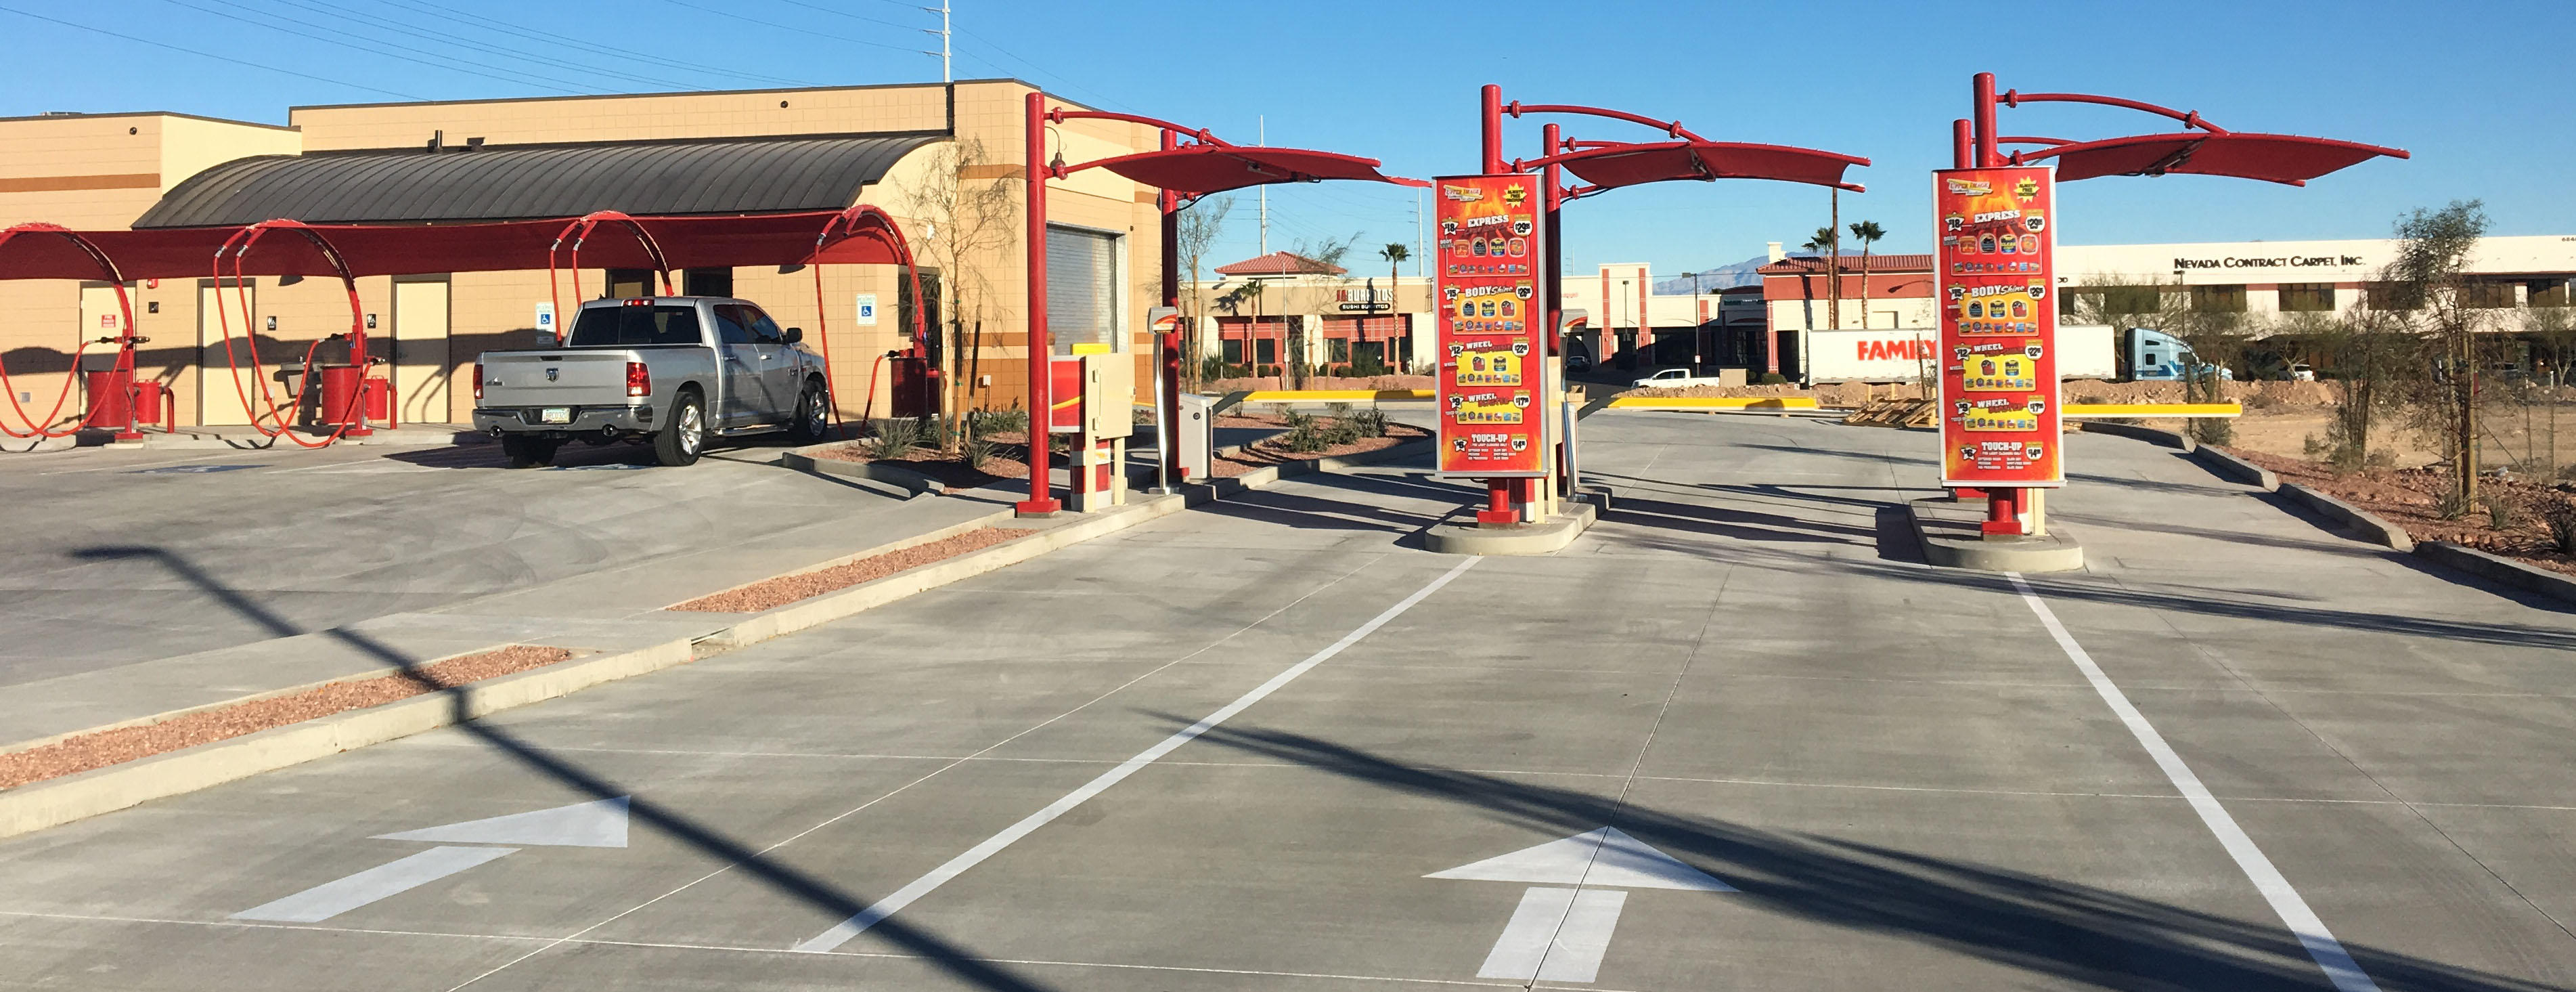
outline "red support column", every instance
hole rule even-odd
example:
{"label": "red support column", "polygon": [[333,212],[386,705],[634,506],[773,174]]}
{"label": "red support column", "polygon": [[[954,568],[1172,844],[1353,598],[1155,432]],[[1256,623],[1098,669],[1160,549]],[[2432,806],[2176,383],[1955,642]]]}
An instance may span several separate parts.
{"label": "red support column", "polygon": [[1029,415],[1027,459],[1030,475],[1030,497],[1014,507],[1020,516],[1044,516],[1059,512],[1060,504],[1052,497],[1050,481],[1052,405],[1050,391],[1052,351],[1046,316],[1046,189],[1048,166],[1045,159],[1045,95],[1032,91],[1025,99],[1025,146],[1027,234],[1025,241],[1027,280],[1027,338]]}
{"label": "red support column", "polygon": [[1480,118],[1482,123],[1482,172],[1489,175],[1504,172],[1506,164],[1503,155],[1502,122],[1502,108],[1499,85],[1487,84],[1481,90]]}
{"label": "red support column", "polygon": [[[1178,401],[1183,361],[1196,361],[1198,356],[1181,354],[1186,337],[1177,324],[1173,330],[1157,335],[1162,359],[1157,372],[1163,384],[1156,412],[1158,462],[1165,471],[1166,484],[1178,484],[1178,476],[1171,471],[1179,446]],[[1165,188],[1159,195],[1160,215],[1161,305],[1178,310],[1179,304],[1178,211],[1181,207],[1179,195]],[[1161,131],[1161,148],[1167,152],[1177,147],[1177,135],[1169,129]]]}
{"label": "red support column", "polygon": [[1972,81],[1972,88],[1975,152],[1975,167],[1986,168],[2001,165],[1996,118],[1995,78],[1992,73],[1976,73]]}
{"label": "red support column", "polygon": [[1972,122],[1967,119],[1955,119],[1952,128],[1952,137],[1954,168],[1965,169],[1974,167],[1974,143]]}

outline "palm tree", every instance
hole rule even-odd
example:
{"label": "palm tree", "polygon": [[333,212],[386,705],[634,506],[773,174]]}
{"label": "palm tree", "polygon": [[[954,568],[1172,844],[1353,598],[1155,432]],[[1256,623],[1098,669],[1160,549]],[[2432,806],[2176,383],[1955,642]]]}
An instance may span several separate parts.
{"label": "palm tree", "polygon": [[1825,274],[1827,279],[1828,327],[1834,329],[1839,329],[1839,313],[1838,274],[1835,262],[1839,253],[1837,231],[1829,225],[1817,229],[1812,237],[1801,247],[1821,255],[1826,265]]}
{"label": "palm tree", "polygon": [[1860,301],[1863,308],[1862,327],[1865,331],[1869,325],[1868,305],[1871,244],[1885,236],[1885,230],[1875,222],[1865,220],[1848,225],[1848,229],[1862,246],[1862,273],[1860,285]]}
{"label": "palm tree", "polygon": [[[1409,247],[1400,243],[1387,243],[1378,254],[1390,263],[1390,280],[1388,313],[1396,328],[1400,328],[1402,319],[1398,314],[1397,301],[1399,297],[1397,280],[1400,274],[1400,265],[1410,257]],[[1400,333],[1390,333],[1385,364],[1392,366],[1394,373],[1401,374],[1406,371],[1402,359],[1402,345]]]}
{"label": "palm tree", "polygon": [[[1249,279],[1231,286],[1221,283],[1212,289],[1212,303],[1230,316],[1239,316],[1243,305],[1257,301],[1263,287],[1259,279]],[[1258,318],[1245,332],[1241,355],[1244,366],[1257,373],[1256,340],[1259,322]]]}

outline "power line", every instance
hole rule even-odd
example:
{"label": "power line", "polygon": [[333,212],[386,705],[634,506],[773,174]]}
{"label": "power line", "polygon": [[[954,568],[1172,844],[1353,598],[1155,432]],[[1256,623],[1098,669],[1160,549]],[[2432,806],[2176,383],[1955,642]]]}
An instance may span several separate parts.
{"label": "power line", "polygon": [[271,72],[413,100],[429,99],[421,96],[273,66],[147,39],[0,5],[0,11],[132,42]]}
{"label": "power line", "polygon": [[[956,28],[957,33],[976,40],[995,51],[1027,67],[1032,73],[1060,84],[1067,95],[1081,97],[1085,102],[1104,109],[1123,110],[1128,109],[1112,101],[1096,99],[1096,94],[1080,91],[1062,77],[1049,72],[1035,63],[1017,55],[978,34],[963,28]],[[980,60],[1000,71],[1009,72],[989,60]]]}
{"label": "power line", "polygon": [[910,30],[925,30],[916,25],[911,25],[850,13],[846,11],[797,0],[775,0],[777,2],[805,8],[870,23]]}
{"label": "power line", "polygon": [[381,27],[404,35],[454,47],[512,58],[531,59],[539,62],[652,85],[685,89],[694,88],[683,82],[636,75],[607,68],[564,61],[559,56],[505,48],[417,29],[405,23],[358,12],[328,4],[301,0],[272,0],[331,17],[337,17],[365,27]]}
{"label": "power line", "polygon": [[[629,49],[615,49],[559,34],[535,33],[502,21],[425,0],[379,0],[377,2],[435,16],[482,22],[488,31],[510,35],[552,45],[561,45],[623,59],[632,59],[638,53]],[[673,62],[675,66],[705,75],[756,82],[801,86],[815,85],[809,81],[761,75],[721,69],[708,69],[689,62]]]}
{"label": "power line", "polygon": [[[567,89],[555,82],[490,66],[482,67],[497,69],[500,74],[472,71],[455,64],[413,57],[397,51],[328,38],[310,32],[295,30],[179,0],[162,0],[167,3],[289,35],[459,73],[527,85],[533,85],[558,92],[578,94],[579,90]],[[290,23],[309,24],[288,18],[278,17]],[[342,34],[349,33],[323,28]]]}
{"label": "power line", "polygon": [[681,0],[663,0],[673,5],[730,18],[775,29],[811,35],[873,47],[915,54],[923,54],[918,50],[872,41],[771,22]]}
{"label": "power line", "polygon": [[658,86],[678,88],[692,88],[687,83],[624,72],[617,69],[568,61],[556,53],[542,53],[500,46],[421,29],[404,22],[356,11],[320,0],[272,0],[277,2],[354,22],[363,26],[380,27],[404,35],[454,47],[496,55],[512,59],[529,59],[535,62]]}

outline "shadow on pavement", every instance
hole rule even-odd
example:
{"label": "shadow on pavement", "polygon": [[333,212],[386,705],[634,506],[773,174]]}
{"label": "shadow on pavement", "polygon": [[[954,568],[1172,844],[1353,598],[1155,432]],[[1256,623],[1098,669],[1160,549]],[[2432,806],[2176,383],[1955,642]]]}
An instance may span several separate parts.
{"label": "shadow on pavement", "polygon": [[[630,818],[707,857],[716,858],[789,899],[845,920],[862,913],[873,901],[765,855],[762,851],[694,820],[685,813],[637,794],[634,788],[605,777],[496,728],[466,717],[464,692],[441,686],[419,674],[420,662],[361,633],[335,629],[324,633],[375,659],[432,692],[448,697],[455,711],[452,727],[536,772],[598,799],[628,797]],[[945,937],[892,917],[876,922],[868,931],[977,989],[1040,992],[1050,987],[995,962],[979,958]],[[307,633],[219,582],[179,554],[153,547],[103,546],[78,550],[74,555],[87,560],[146,559],[156,561],[178,577],[282,638]]]}
{"label": "shadow on pavement", "polygon": [[[1741,897],[1773,912],[1828,925],[1900,937],[2063,981],[2119,990],[2312,990],[2328,987],[2325,977],[2295,936],[2272,921],[2248,922],[2110,890],[2014,871],[1806,833],[1776,830],[1636,805],[1619,799],[1454,769],[1403,764],[1369,752],[1286,731],[1218,726],[1200,738],[1208,744],[1313,769],[1379,788],[1462,806],[1488,818],[1552,837],[1614,826],[1739,888]],[[2383,989],[2467,992],[2534,992],[2555,987],[2349,943],[2347,948]],[[1155,713],[1176,728],[1192,722],[1176,715]]]}

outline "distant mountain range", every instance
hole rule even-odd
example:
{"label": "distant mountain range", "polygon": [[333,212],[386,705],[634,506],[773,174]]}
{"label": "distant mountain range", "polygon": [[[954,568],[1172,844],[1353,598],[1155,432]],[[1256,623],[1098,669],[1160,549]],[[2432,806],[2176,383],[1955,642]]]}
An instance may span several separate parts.
{"label": "distant mountain range", "polygon": [[[1766,254],[1736,264],[1705,270],[1698,273],[1698,291],[1706,293],[1716,292],[1733,287],[1759,285],[1760,279],[1755,270],[1770,262]],[[1655,283],[1652,291],[1658,294],[1688,294],[1693,292],[1693,280],[1688,272],[1680,276]]]}

